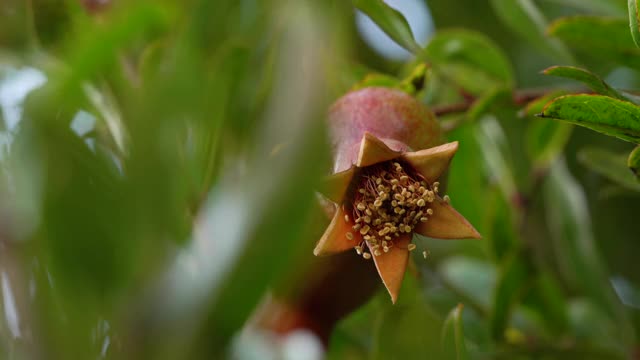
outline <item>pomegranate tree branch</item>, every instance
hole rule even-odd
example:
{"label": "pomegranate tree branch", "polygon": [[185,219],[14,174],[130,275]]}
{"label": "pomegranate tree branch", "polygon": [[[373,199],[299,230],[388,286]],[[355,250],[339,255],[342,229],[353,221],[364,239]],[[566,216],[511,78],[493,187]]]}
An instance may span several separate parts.
{"label": "pomegranate tree branch", "polygon": [[[435,106],[432,109],[436,116],[440,117],[446,115],[465,112],[471,108],[478,99],[477,97],[469,96],[464,96],[464,100],[457,103]],[[515,91],[512,96],[512,100],[515,105],[525,105],[531,101],[555,91],[557,90],[555,89],[544,88],[546,89],[524,89]]]}

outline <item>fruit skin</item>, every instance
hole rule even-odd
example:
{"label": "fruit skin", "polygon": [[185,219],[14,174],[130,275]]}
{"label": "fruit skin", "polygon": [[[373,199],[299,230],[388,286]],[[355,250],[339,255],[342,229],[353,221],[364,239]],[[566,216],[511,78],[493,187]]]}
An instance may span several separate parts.
{"label": "fruit skin", "polygon": [[441,130],[433,114],[428,107],[406,93],[397,89],[378,87],[370,87],[348,93],[333,104],[329,112],[329,129],[334,155],[334,172],[339,172],[348,169],[357,159],[361,140],[365,132],[369,132],[381,140],[393,150],[403,152],[428,148],[444,143]]}

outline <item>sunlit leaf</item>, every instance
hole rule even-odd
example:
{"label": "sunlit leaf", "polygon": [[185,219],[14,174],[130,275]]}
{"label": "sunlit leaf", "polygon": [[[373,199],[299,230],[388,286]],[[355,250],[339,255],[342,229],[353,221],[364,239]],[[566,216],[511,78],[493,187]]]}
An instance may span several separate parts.
{"label": "sunlit leaf", "polygon": [[610,136],[614,136],[623,140],[640,143],[640,108],[631,103],[600,95],[567,95],[558,98],[547,104],[540,116],[547,118],[551,118],[586,127]]}
{"label": "sunlit leaf", "polygon": [[629,100],[610,86],[601,78],[585,69],[569,66],[554,66],[544,70],[543,74],[548,75],[567,78],[579,81],[583,83],[597,93],[603,95],[622,100]]}
{"label": "sunlit leaf", "polygon": [[369,17],[392,39],[407,50],[414,53],[420,51],[420,47],[415,40],[409,24],[401,13],[388,5],[383,0],[353,0],[354,6],[364,13]]}
{"label": "sunlit leaf", "polygon": [[547,21],[544,16],[535,3],[531,0],[491,0],[491,4],[494,10],[500,19],[515,32],[535,46],[539,49],[556,58],[564,62],[572,62],[572,56],[568,51],[563,44],[555,39],[549,39],[545,33],[547,25]]}
{"label": "sunlit leaf", "polygon": [[612,181],[630,190],[636,191],[640,191],[640,184],[629,169],[626,163],[626,154],[617,154],[606,149],[590,148],[580,150],[578,158],[583,165]]}

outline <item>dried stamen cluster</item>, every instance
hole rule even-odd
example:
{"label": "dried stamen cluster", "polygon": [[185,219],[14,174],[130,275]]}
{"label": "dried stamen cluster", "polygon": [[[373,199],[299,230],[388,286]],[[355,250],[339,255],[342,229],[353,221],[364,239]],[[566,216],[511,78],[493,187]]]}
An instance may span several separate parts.
{"label": "dried stamen cluster", "polygon": [[[349,240],[360,239],[354,250],[366,259],[370,259],[372,255],[379,256],[390,251],[394,245],[394,239],[403,234],[410,234],[418,223],[428,221],[429,216],[433,215],[433,211],[429,206],[437,197],[439,182],[429,184],[411,170],[409,166],[405,164],[406,169],[398,162],[386,162],[369,169],[364,173],[360,174],[361,181],[353,200],[353,216],[355,223],[353,231],[346,234]],[[408,250],[415,250],[415,245],[409,244]],[[348,215],[345,215],[345,221],[349,221]],[[364,249],[369,248],[370,253]]]}

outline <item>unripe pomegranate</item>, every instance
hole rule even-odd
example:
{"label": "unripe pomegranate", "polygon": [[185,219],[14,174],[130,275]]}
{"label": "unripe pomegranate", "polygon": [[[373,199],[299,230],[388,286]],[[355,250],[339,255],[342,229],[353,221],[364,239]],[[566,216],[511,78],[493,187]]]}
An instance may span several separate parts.
{"label": "unripe pomegranate", "polygon": [[367,132],[381,140],[392,150],[402,152],[429,148],[443,143],[443,136],[439,125],[433,114],[427,107],[405,92],[396,89],[377,87],[371,87],[348,93],[336,101],[330,109],[328,122],[334,153],[334,173],[346,170],[356,162],[363,136]]}
{"label": "unripe pomegranate", "polygon": [[430,237],[446,239],[479,238],[478,232],[456,211],[451,207],[447,196],[440,197],[438,179],[446,170],[458,146],[457,141],[442,145],[443,137],[438,122],[427,107],[406,93],[396,89],[372,87],[351,92],[336,101],[330,110],[328,121],[334,156],[334,174],[329,176],[321,192],[330,202],[331,221],[313,252],[317,256],[356,250],[350,254],[314,259],[312,269],[291,299],[270,299],[259,317],[263,327],[283,333],[299,328],[311,330],[326,342],[330,332],[337,321],[365,302],[374,292],[376,271],[395,304],[409,258],[409,253],[417,247],[411,242],[414,232]]}

